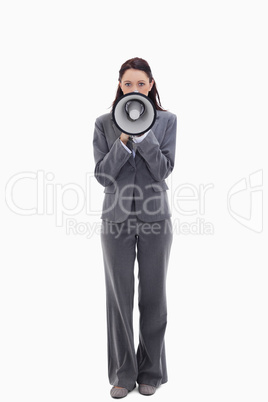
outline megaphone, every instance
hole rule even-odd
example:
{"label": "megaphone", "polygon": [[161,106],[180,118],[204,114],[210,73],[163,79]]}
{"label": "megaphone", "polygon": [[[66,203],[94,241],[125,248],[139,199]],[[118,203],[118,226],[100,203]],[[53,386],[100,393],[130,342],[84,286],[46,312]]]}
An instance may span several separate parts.
{"label": "megaphone", "polygon": [[112,116],[115,124],[119,130],[124,133],[130,135],[139,135],[143,134],[149,130],[154,125],[156,118],[156,109],[151,99],[147,96],[138,92],[131,92],[120,97],[116,102],[113,108],[112,112]]}

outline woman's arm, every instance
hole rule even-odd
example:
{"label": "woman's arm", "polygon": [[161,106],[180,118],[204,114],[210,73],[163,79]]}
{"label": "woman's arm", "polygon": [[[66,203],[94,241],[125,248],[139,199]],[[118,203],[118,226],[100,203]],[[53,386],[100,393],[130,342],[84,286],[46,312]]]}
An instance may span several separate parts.
{"label": "woman's arm", "polygon": [[161,143],[161,149],[159,143],[152,131],[150,131],[144,140],[138,144],[138,148],[137,149],[142,157],[144,158],[145,162],[150,173],[154,180],[161,181],[168,177],[172,171],[174,167],[175,158],[176,140],[177,119],[176,115],[172,114],[165,133],[163,141]]}
{"label": "woman's arm", "polygon": [[116,179],[121,169],[130,157],[132,157],[132,153],[127,150],[123,147],[120,139],[118,138],[113,144],[110,150],[109,150],[102,125],[97,119],[95,123],[94,138],[93,137],[94,158],[96,164],[94,174],[98,182],[105,187],[111,185]]}

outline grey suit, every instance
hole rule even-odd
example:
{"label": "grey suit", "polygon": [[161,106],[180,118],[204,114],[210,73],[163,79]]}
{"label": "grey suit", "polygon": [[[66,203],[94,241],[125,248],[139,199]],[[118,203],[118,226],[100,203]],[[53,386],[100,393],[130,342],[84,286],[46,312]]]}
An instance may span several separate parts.
{"label": "grey suit", "polygon": [[[95,177],[104,187],[105,198],[103,203],[101,239],[105,272],[106,288],[108,344],[108,366],[110,384],[132,390],[136,382],[151,385],[157,387],[167,381],[167,373],[164,338],[167,321],[166,288],[166,277],[172,238],[171,215],[166,192],[168,188],[165,180],[174,168],[176,137],[176,116],[169,112],[157,111],[156,122],[144,140],[136,145],[135,157],[124,148],[119,138],[121,133],[112,121],[111,114],[106,114],[96,119],[93,144],[95,161]],[[132,323],[134,288],[134,267],[136,256],[138,261],[140,327],[138,348],[135,354]],[[130,140],[127,145],[132,149]]]}
{"label": "grey suit", "polygon": [[96,119],[93,145],[94,147],[94,155],[96,164],[95,173],[97,180],[105,187],[104,191],[105,195],[103,206],[102,219],[113,222],[122,222],[128,217],[131,210],[132,200],[133,196],[136,197],[136,212],[139,219],[145,222],[151,222],[163,220],[171,216],[166,191],[168,188],[165,180],[172,171],[174,166],[176,135],[176,126],[177,120],[175,115],[169,112],[157,111],[157,116],[155,124],[143,141],[137,145],[136,154],[135,158],[124,149],[119,138],[121,134],[113,122],[110,114],[106,114]]}

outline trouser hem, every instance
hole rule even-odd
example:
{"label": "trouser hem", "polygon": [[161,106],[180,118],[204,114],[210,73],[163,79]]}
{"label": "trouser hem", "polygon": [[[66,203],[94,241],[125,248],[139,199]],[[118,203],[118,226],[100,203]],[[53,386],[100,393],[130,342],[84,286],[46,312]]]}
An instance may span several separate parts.
{"label": "trouser hem", "polygon": [[111,381],[110,384],[111,385],[115,387],[121,387],[126,389],[130,392],[136,388],[136,383],[133,385],[129,385],[125,383],[121,383],[121,382],[113,384]]}
{"label": "trouser hem", "polygon": [[140,385],[141,384],[149,385],[157,388],[164,384],[168,382],[168,380],[169,379],[165,378],[164,379],[159,382],[160,381],[156,382],[151,380],[145,380],[147,379],[141,380],[140,379],[136,382]]}

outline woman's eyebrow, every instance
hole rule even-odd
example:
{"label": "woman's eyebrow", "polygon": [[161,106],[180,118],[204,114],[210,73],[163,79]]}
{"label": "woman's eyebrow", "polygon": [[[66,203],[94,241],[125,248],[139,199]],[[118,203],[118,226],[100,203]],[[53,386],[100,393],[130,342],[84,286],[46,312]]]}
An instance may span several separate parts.
{"label": "woman's eyebrow", "polygon": [[[123,82],[132,82],[129,80],[123,80]],[[145,80],[140,80],[137,82],[145,82]]]}

